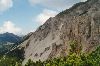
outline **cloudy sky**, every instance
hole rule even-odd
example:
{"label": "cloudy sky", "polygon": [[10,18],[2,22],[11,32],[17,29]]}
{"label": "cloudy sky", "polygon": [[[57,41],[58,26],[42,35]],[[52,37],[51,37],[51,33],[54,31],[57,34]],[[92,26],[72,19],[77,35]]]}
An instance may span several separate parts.
{"label": "cloudy sky", "polygon": [[34,31],[48,19],[48,18],[53,17],[60,12],[64,10],[69,8],[70,7],[74,4],[81,1],[87,1],[85,0],[0,0],[0,34],[3,33],[8,32],[16,34],[25,34],[29,32]]}

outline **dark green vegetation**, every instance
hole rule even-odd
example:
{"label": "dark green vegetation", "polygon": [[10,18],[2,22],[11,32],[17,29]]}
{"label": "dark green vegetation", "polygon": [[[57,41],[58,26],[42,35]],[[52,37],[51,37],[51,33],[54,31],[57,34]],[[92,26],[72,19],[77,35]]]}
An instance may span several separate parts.
{"label": "dark green vegetation", "polygon": [[0,44],[0,54],[4,54],[5,53],[12,49],[15,45],[10,43],[8,44]]}
{"label": "dark green vegetation", "polygon": [[[82,49],[81,44],[78,49],[76,48],[78,45],[76,41],[71,41],[70,43],[71,49],[70,50],[70,54],[69,55],[65,57],[61,57],[48,60],[47,60],[43,62],[39,60],[40,61],[34,62],[29,59],[29,60],[26,64],[25,66],[100,66],[100,47],[96,47],[98,48],[90,54],[82,54],[81,49]],[[0,61],[0,66],[23,66],[21,64],[21,60],[17,58],[13,57],[1,56]]]}
{"label": "dark green vegetation", "polygon": [[4,55],[5,56],[0,56],[0,66],[21,66],[21,60],[20,60],[15,57],[6,56]]}

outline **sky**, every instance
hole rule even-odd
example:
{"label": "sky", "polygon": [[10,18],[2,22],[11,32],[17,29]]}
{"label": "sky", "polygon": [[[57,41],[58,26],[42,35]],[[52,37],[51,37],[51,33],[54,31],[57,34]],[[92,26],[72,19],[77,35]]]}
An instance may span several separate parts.
{"label": "sky", "polygon": [[19,34],[24,34],[24,35],[30,32],[34,32],[39,26],[45,23],[45,21],[51,17],[53,17],[59,13],[60,12],[71,7],[74,4],[80,2],[84,2],[87,0],[0,0],[0,34],[7,32],[16,34],[21,35]]}

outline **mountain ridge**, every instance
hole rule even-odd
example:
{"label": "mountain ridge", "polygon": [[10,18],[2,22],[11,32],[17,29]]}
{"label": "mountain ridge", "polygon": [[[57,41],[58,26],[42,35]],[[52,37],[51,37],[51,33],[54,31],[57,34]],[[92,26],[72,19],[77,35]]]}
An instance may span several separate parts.
{"label": "mountain ridge", "polygon": [[12,33],[5,32],[7,33],[0,34],[0,54],[4,54],[10,50],[15,46],[18,46],[22,40],[22,38]]}
{"label": "mountain ridge", "polygon": [[99,15],[100,7],[100,0],[89,0],[83,3],[79,3],[74,6],[71,8],[64,11],[60,13],[56,16],[52,18],[52,17],[50,18],[41,26],[33,33],[24,41],[23,41],[19,47],[20,49],[23,48],[24,54],[24,58],[25,58],[23,62],[24,63],[28,61],[28,59],[30,59],[34,61],[38,61],[39,60],[43,61],[49,59],[49,58],[53,58],[61,56],[65,56],[69,54],[70,45],[69,44],[70,41],[75,40],[79,43],[78,44],[77,48],[81,46],[82,44],[82,53],[88,53],[96,49],[94,48],[97,47],[100,43],[100,22],[99,24],[100,18],[100,13]]}

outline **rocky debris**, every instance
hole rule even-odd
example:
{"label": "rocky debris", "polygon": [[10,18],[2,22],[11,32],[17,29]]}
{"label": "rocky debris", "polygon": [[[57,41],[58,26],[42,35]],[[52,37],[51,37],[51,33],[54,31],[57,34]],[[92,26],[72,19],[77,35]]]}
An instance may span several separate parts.
{"label": "rocky debris", "polygon": [[53,43],[52,46],[52,50],[50,54],[49,55],[48,59],[49,59],[62,56],[63,57],[67,55],[65,54],[67,49],[67,47],[61,44],[60,45],[56,45],[56,43]]}

